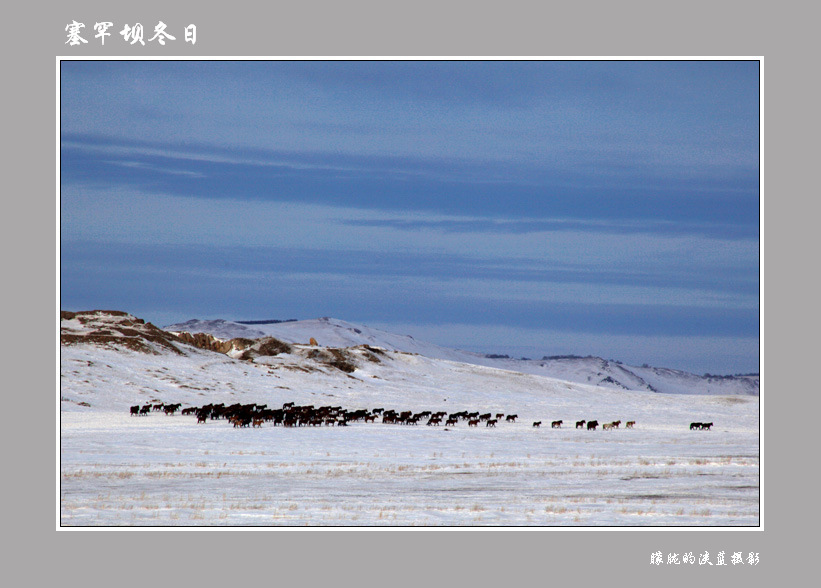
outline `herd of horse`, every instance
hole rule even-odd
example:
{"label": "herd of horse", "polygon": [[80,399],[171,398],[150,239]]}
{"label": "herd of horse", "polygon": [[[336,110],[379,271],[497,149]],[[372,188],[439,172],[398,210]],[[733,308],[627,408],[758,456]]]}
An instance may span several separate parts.
{"label": "herd of horse", "polygon": [[[264,404],[235,404],[227,406],[223,403],[181,409],[181,403],[167,404],[161,403],[130,406],[130,416],[145,416],[152,412],[162,412],[171,417],[178,411],[183,415],[196,415],[198,424],[216,420],[228,420],[236,428],[261,427],[265,422],[286,427],[315,426],[346,426],[352,422],[374,422],[379,419],[386,424],[416,425],[424,421],[427,426],[438,426],[444,422],[445,426],[453,426],[466,421],[469,427],[478,427],[481,422],[487,427],[493,428],[504,418],[505,422],[516,423],[517,414],[468,412],[464,411],[454,413],[425,411],[417,412],[379,408],[350,411],[339,406],[300,406],[288,401],[280,409],[270,409]],[[600,425],[603,430],[618,429],[622,421],[618,420],[601,424],[596,420],[575,420],[575,429],[596,430]],[[692,422],[689,430],[710,430],[714,423]],[[563,420],[553,420],[550,428],[562,428]],[[625,422],[625,428],[632,429],[635,425],[635,420]],[[543,421],[534,421],[531,426],[538,429]]]}
{"label": "herd of horse", "polygon": [[[422,422],[429,426],[440,426],[452,427],[462,422],[467,422],[468,427],[477,427],[481,424],[492,429],[501,421],[515,423],[519,415],[474,411],[463,411],[454,413],[426,411],[416,412],[379,408],[350,411],[339,406],[301,406],[289,401],[277,409],[269,408],[264,404],[235,404],[227,406],[223,403],[181,409],[181,403],[166,404],[161,403],[130,406],[130,416],[144,416],[154,412],[162,412],[171,417],[179,411],[182,415],[196,415],[198,424],[216,420],[228,420],[235,428],[260,427],[265,423],[287,427],[316,426],[345,426],[353,422],[374,422],[378,419],[387,424],[417,425]],[[597,420],[582,420],[575,423],[577,429],[595,430],[600,424]],[[622,421],[618,420],[601,425],[603,430],[617,429]],[[561,428],[564,420],[555,420],[551,422],[551,428]],[[691,430],[696,425],[708,427],[713,424],[693,423]],[[532,427],[539,428],[543,421],[534,421]],[[627,421],[626,428],[633,428],[635,421]]]}

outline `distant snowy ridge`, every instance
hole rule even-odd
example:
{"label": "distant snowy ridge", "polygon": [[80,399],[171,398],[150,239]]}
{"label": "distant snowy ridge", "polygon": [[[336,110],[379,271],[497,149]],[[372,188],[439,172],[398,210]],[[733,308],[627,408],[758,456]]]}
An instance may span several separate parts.
{"label": "distant snowy ridge", "polygon": [[164,327],[164,330],[174,333],[185,332],[193,334],[198,333],[206,333],[222,340],[228,340],[236,338],[246,338],[253,339],[266,336],[265,332],[239,323],[222,320],[201,320],[193,319],[186,322]]}
{"label": "distant snowy ridge", "polygon": [[432,358],[461,360],[462,354],[467,353],[423,342],[418,342],[410,336],[396,334],[327,317],[317,319],[260,324],[250,327],[245,324],[224,320],[215,320],[203,321],[193,320],[164,327],[168,332],[208,333],[219,339],[274,337],[284,342],[307,345],[312,337],[320,346],[338,348],[351,347],[366,344],[392,350],[416,353]]}
{"label": "distant snowy ridge", "polygon": [[419,354],[425,357],[500,369],[608,388],[650,392],[682,394],[743,395],[758,396],[760,383],[758,376],[703,376],[667,368],[629,366],[625,364],[596,357],[565,356],[531,360],[491,356],[445,347],[417,340],[410,336],[397,334],[324,316],[318,319],[294,321],[290,320],[276,323],[247,325],[221,319],[204,321],[195,319],[164,327],[168,331],[174,333],[207,333],[223,341],[239,338],[275,337],[281,341],[294,344],[308,344],[312,338],[322,347],[339,348],[367,345],[393,351]]}

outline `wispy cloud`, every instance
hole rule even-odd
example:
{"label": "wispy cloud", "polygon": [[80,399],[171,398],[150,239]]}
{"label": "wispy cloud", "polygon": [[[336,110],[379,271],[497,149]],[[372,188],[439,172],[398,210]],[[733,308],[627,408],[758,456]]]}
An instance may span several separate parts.
{"label": "wispy cloud", "polygon": [[470,255],[474,257],[537,260],[559,268],[578,264],[581,259],[590,265],[622,267],[675,263],[677,257],[688,263],[695,254],[704,266],[722,262],[726,265],[758,265],[757,240],[686,234],[687,230],[642,230],[619,222],[498,219],[443,215],[409,211],[400,220],[391,212],[358,208],[286,202],[214,200],[144,193],[126,189],[74,186],[63,189],[61,201],[61,222],[64,240],[95,240],[117,242],[214,245],[230,243],[252,246],[294,246],[310,249],[437,252],[443,255]]}
{"label": "wispy cloud", "polygon": [[510,233],[567,230],[622,233],[645,232],[705,235],[720,238],[758,239],[757,175],[743,180],[703,178],[693,182],[666,180],[661,184],[633,185],[622,180],[608,187],[592,173],[576,181],[565,171],[546,181],[531,174],[465,163],[400,160],[393,158],[333,158],[277,153],[224,153],[193,149],[163,153],[156,145],[128,146],[108,141],[92,141],[89,147],[77,146],[78,137],[64,140],[61,154],[63,186],[101,186],[108,190],[126,190],[163,195],[239,201],[255,200],[338,206],[376,212],[393,211],[392,215],[364,217],[355,222],[410,228],[435,228],[451,231],[494,231]]}
{"label": "wispy cloud", "polygon": [[166,168],[136,161],[105,161],[104,163],[138,170],[142,172],[158,172],[158,173],[184,176],[190,178],[202,178],[206,177],[204,173],[189,171],[182,169]]}
{"label": "wispy cloud", "polygon": [[166,142],[185,142],[242,147],[363,154],[416,155],[490,161],[525,161],[541,164],[558,159],[567,162],[578,157],[593,161],[618,154],[625,160],[673,164],[683,169],[712,161],[757,163],[757,137],[737,134],[741,125],[757,124],[757,64],[579,62],[481,63],[422,62],[297,63],[249,62],[235,64],[122,62],[104,68],[84,62],[63,63],[63,97],[66,107],[61,117],[63,131],[95,133]]}

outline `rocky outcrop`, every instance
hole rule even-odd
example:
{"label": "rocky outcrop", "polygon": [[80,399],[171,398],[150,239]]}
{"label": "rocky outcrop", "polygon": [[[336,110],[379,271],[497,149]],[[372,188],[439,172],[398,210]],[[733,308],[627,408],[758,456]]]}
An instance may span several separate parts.
{"label": "rocky outcrop", "polygon": [[199,348],[226,354],[234,348],[229,341],[224,341],[206,333],[197,333],[179,332],[175,335],[187,343]]}
{"label": "rocky outcrop", "polygon": [[[310,343],[311,349],[307,349],[301,346],[295,346],[272,337],[265,337],[257,339],[236,338],[224,341],[206,333],[198,333],[176,332],[177,336],[184,341],[199,348],[226,354],[236,359],[247,361],[254,361],[259,358],[273,357],[283,354],[294,354],[323,365],[331,367],[350,374],[356,370],[356,363],[353,354],[344,349],[314,347],[316,343]],[[370,362],[380,362],[375,354],[385,354],[381,350],[367,346],[362,346],[362,352]]]}
{"label": "rocky outcrop", "polygon": [[207,350],[230,355],[238,359],[247,360],[252,360],[257,357],[274,356],[284,353],[290,353],[292,349],[290,345],[272,337],[266,337],[258,339],[238,338],[222,340],[207,333],[189,333],[184,331],[173,333],[180,339],[196,347]]}
{"label": "rocky outcrop", "polygon": [[347,373],[353,373],[357,367],[353,356],[347,349],[327,348],[313,349],[308,352],[307,358],[334,368]]}
{"label": "rocky outcrop", "polygon": [[[267,337],[253,341],[249,341],[250,345],[246,345],[242,354],[238,356],[239,359],[248,360],[252,360],[258,357],[271,356],[275,356],[284,353],[291,353],[292,346],[273,337]],[[237,341],[236,339],[231,341]]]}
{"label": "rocky outcrop", "polygon": [[184,343],[180,338],[134,316],[122,311],[96,310],[74,312],[60,310],[60,340],[62,345],[91,344],[112,348],[123,347],[145,353],[158,353],[161,349],[180,354],[184,354],[178,346]]}

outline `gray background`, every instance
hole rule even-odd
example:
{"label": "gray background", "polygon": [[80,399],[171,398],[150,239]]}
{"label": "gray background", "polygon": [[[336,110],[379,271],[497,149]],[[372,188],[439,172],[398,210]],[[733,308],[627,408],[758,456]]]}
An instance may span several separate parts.
{"label": "gray background", "polygon": [[[27,585],[54,582],[94,586],[187,583],[222,585],[257,581],[381,585],[445,585],[529,583],[545,585],[632,581],[634,585],[711,585],[735,581],[762,585],[806,571],[813,565],[811,527],[815,511],[812,492],[814,424],[795,426],[813,418],[816,391],[810,386],[815,319],[808,298],[814,293],[816,266],[809,258],[815,244],[811,203],[816,192],[809,176],[817,150],[808,127],[816,126],[814,19],[795,3],[782,2],[779,9],[756,10],[751,3],[578,2],[571,5],[530,7],[515,1],[491,6],[474,2],[307,2],[286,4],[206,1],[173,4],[146,1],[114,9],[110,2],[68,2],[55,10],[33,7],[8,9],[5,20],[4,151],[6,156],[3,237],[7,275],[3,308],[7,319],[3,348],[6,401],[4,444],[9,467],[4,477],[6,561],[12,562],[12,580],[25,577]],[[637,56],[763,56],[762,214],[762,528],[750,530],[431,530],[270,532],[59,530],[58,352],[55,317],[59,308],[57,184],[57,58],[116,55],[137,57],[438,56]],[[93,22],[143,23],[148,30],[161,19],[171,28],[196,23],[199,35],[195,47],[178,40],[165,46],[129,46],[113,35],[104,49],[93,38]],[[713,562],[718,551],[759,552],[759,566],[650,566],[650,554],[708,551]],[[73,20],[85,23],[88,46],[66,46],[65,26]]]}

